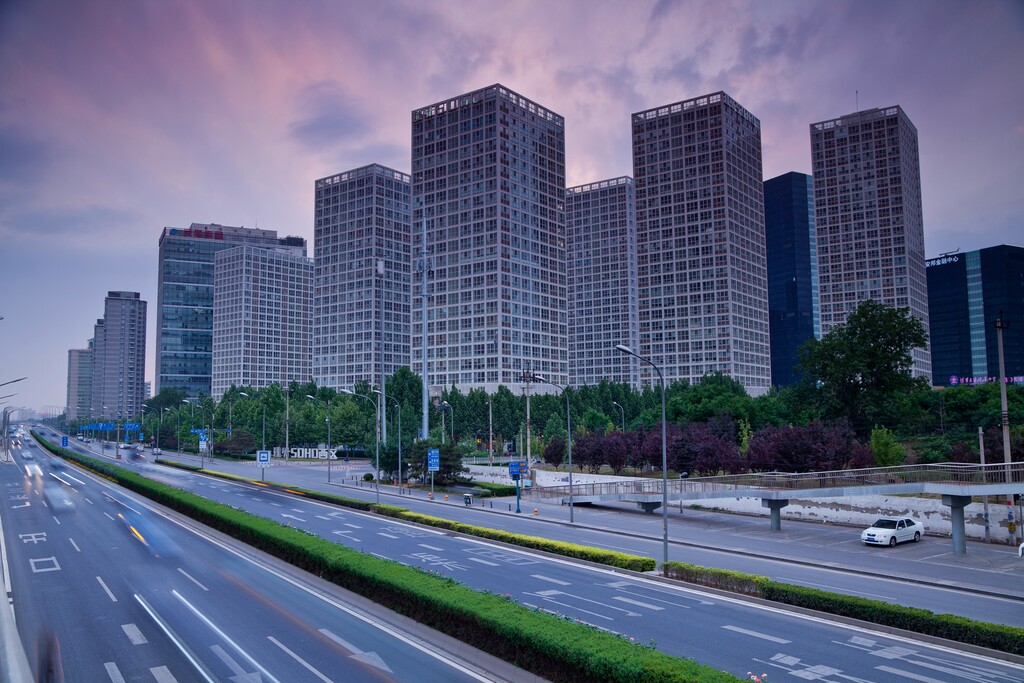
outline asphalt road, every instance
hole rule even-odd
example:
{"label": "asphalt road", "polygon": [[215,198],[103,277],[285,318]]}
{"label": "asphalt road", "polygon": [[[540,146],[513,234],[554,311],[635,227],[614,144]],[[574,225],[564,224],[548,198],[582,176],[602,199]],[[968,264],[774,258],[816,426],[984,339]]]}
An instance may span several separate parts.
{"label": "asphalt road", "polygon": [[530,679],[528,675],[422,627],[383,617],[379,608],[219,536],[195,531],[198,525],[177,523],[150,503],[73,467],[54,467],[55,460],[38,448],[28,446],[14,452],[14,463],[0,464],[0,485],[5,493],[0,511],[6,571],[20,634],[33,663],[48,655],[61,664],[65,681],[243,681],[473,681]]}
{"label": "asphalt road", "polygon": [[[998,659],[970,654],[960,647],[935,646],[925,638],[887,635],[873,629],[844,624],[825,617],[794,614],[774,605],[758,604],[723,595],[502,546],[327,505],[254,486],[226,481],[144,463],[132,464],[150,476],[263,516],[300,527],[354,548],[416,566],[430,568],[475,588],[508,594],[523,604],[557,612],[646,643],[654,643],[659,650],[742,675],[754,670],[788,674],[808,680],[839,681],[941,680],[946,681],[1024,681],[1024,667]],[[510,515],[421,501],[435,514],[446,511],[478,515],[474,523],[500,522],[531,525],[533,533],[561,528]],[[601,531],[606,537],[623,542],[624,535]],[[267,478],[280,480],[284,469],[303,470],[291,465]],[[570,534],[598,533],[569,527]],[[374,491],[363,489],[362,493],[375,497]],[[405,506],[414,498],[402,496]],[[344,489],[347,495],[360,489]]]}
{"label": "asphalt road", "polygon": [[[969,542],[967,555],[955,555],[949,538],[927,536],[919,543],[905,543],[896,548],[864,546],[859,539],[859,529],[835,525],[784,521],[782,531],[771,531],[768,519],[709,511],[671,508],[669,559],[766,576],[781,581],[967,617],[981,621],[1024,627],[1024,563],[1011,546]],[[420,512],[473,524],[662,558],[662,517],[626,507],[575,506],[575,524],[569,525],[568,507],[521,501],[521,514],[514,514],[515,498],[478,501],[467,509],[458,494],[445,501],[442,493],[428,501],[425,492],[397,496],[397,487],[383,486],[380,500]],[[265,479],[365,500],[377,500],[374,486],[359,482],[367,464],[334,465],[331,485],[327,485],[325,465],[294,464],[265,468]],[[213,465],[205,461],[210,468],[260,479],[260,467],[220,460]],[[179,476],[151,463],[131,461],[127,465],[146,469],[173,482]],[[199,465],[200,459],[171,453],[163,457]]]}

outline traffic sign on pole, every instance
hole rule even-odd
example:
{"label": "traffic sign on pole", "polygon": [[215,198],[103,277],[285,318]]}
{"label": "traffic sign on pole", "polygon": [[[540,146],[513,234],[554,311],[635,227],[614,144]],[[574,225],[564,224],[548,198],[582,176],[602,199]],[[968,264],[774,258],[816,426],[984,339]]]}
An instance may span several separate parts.
{"label": "traffic sign on pole", "polygon": [[428,450],[428,472],[435,472],[439,471],[439,449],[433,448]]}
{"label": "traffic sign on pole", "polygon": [[261,465],[267,465],[270,461],[270,451],[265,450],[257,451],[257,462]]}

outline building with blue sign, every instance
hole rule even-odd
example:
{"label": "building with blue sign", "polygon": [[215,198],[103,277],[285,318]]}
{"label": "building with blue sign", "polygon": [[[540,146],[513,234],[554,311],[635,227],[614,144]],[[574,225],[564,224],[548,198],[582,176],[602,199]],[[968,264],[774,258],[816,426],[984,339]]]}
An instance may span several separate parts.
{"label": "building with blue sign", "polygon": [[969,252],[947,254],[927,261],[928,303],[934,386],[947,386],[998,381],[999,367],[996,320],[1002,318],[1004,323],[1003,340],[1006,375],[1019,381],[1024,375],[1024,247],[1001,245]]}

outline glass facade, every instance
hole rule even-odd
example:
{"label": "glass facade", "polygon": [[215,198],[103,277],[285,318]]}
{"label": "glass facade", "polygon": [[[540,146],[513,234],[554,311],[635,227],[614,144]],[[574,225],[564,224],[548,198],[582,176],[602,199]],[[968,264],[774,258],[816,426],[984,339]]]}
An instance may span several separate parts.
{"label": "glass facade", "polygon": [[948,254],[926,261],[929,304],[929,328],[933,370],[933,386],[945,386],[996,381],[999,375],[998,342],[995,321],[1001,318],[1005,324],[1003,332],[1004,360],[1007,377],[1016,382],[1024,382],[1024,247],[1001,245],[969,252]]}
{"label": "glass facade", "polygon": [[[767,392],[771,383],[760,121],[722,91],[631,115],[637,225],[639,296],[639,353],[661,367],[667,381],[682,380],[695,383],[708,374],[720,372],[741,382],[752,396]],[[649,385],[658,380],[650,367],[640,366],[640,382]]]}
{"label": "glass facade", "polygon": [[[566,246],[565,241],[565,131],[562,117],[498,84],[412,111],[413,223],[417,244],[422,230],[426,229],[431,290],[428,302],[428,385],[435,388],[457,386],[464,392],[479,387],[493,394],[501,384],[519,383],[525,370],[538,373],[560,386],[568,383]],[[412,328],[422,331],[421,293],[417,287],[413,295]],[[419,368],[423,358],[419,343],[412,346],[413,366]],[[549,385],[539,385],[538,391],[549,391]]]}
{"label": "glass facade", "polygon": [[409,365],[411,273],[410,180],[408,175],[380,165],[374,164],[315,181],[314,271],[314,347],[313,376],[318,385],[350,389],[360,380],[379,387],[383,378]]}
{"label": "glass facade", "polygon": [[820,337],[816,240],[812,177],[805,174],[791,172],[764,182],[765,219],[771,354],[772,386],[785,386],[795,383],[799,347],[810,339]]}
{"label": "glass facade", "polygon": [[[899,106],[867,110],[810,126],[817,240],[822,335],[841,325],[863,301],[872,300],[898,308],[906,308],[928,328],[928,298],[925,269],[923,219],[917,130]],[[912,350],[914,376],[931,377],[931,358],[928,346]]]}
{"label": "glass facade", "polygon": [[98,320],[94,329],[90,416],[106,419],[123,419],[138,416],[145,398],[145,366],[147,302],[141,300],[139,292],[110,291],[104,301],[104,317]]}
{"label": "glass facade", "polygon": [[569,188],[566,194],[568,261],[569,382],[571,386],[594,385],[603,379],[636,386],[638,360],[615,349],[616,344],[624,344],[633,349],[638,349],[638,303],[635,198],[632,179],[627,176]]}
{"label": "glass facade", "polygon": [[281,244],[304,244],[304,240],[296,237],[278,238],[276,231],[194,223],[188,229],[164,228],[159,239],[156,383],[155,393],[169,387],[181,390],[191,397],[211,395],[214,279],[215,256],[218,251],[243,244],[271,247]]}
{"label": "glass facade", "polygon": [[218,400],[232,385],[263,388],[275,383],[285,388],[293,380],[304,382],[312,376],[312,290],[313,267],[304,246],[265,248],[246,245],[222,250],[216,253],[213,316],[212,396]]}

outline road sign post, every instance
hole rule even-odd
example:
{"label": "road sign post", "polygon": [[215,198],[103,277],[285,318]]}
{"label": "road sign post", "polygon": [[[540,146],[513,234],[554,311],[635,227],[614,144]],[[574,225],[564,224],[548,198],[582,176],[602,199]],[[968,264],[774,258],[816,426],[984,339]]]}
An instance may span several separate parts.
{"label": "road sign post", "polygon": [[528,474],[528,463],[521,461],[509,461],[509,472],[510,476],[516,483],[516,514],[521,513],[520,506],[520,479]]}
{"label": "road sign post", "polygon": [[265,466],[270,463],[270,451],[266,450],[257,451],[257,461],[261,469],[261,481],[265,480],[264,479]]}
{"label": "road sign post", "polygon": [[434,472],[439,471],[439,449],[433,448],[428,449],[428,471],[430,472],[431,480],[431,498],[433,497],[434,489]]}

